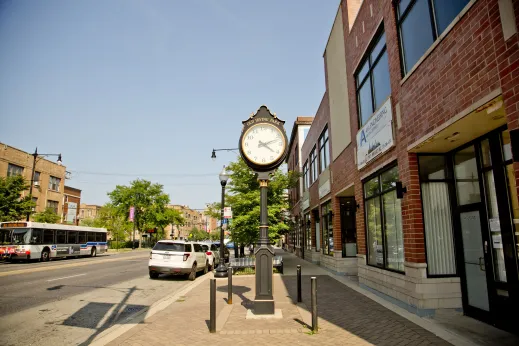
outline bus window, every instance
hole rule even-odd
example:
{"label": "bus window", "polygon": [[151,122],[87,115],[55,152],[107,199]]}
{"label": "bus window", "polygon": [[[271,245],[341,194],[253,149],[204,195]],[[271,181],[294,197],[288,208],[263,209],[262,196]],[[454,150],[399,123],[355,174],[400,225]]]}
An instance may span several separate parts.
{"label": "bus window", "polygon": [[12,240],[13,244],[18,245],[29,244],[30,240],[30,234],[29,229],[23,228],[17,228],[13,230],[12,236]]}
{"label": "bus window", "polygon": [[0,229],[0,245],[6,245],[11,243],[11,230],[5,229]]}
{"label": "bus window", "polygon": [[69,231],[68,234],[68,243],[71,244],[76,244],[77,242],[77,231]]}
{"label": "bus window", "polygon": [[43,244],[53,244],[55,243],[54,238],[54,230],[49,230],[45,229],[47,230],[43,230]]}
{"label": "bus window", "polygon": [[87,240],[86,232],[79,232],[79,242],[80,244],[84,244],[88,241]]}
{"label": "bus window", "polygon": [[56,243],[59,244],[66,244],[66,231],[62,230],[57,230],[56,233]]}
{"label": "bus window", "polygon": [[100,241],[105,242],[107,241],[107,234],[106,233],[102,233],[102,240]]}
{"label": "bus window", "polygon": [[101,242],[102,240],[102,233],[98,232],[96,234],[96,242]]}
{"label": "bus window", "polygon": [[42,230],[40,229],[32,229],[31,234],[30,240],[30,244],[41,244],[42,242]]}
{"label": "bus window", "polygon": [[95,242],[95,233],[93,232],[88,232],[88,242]]}

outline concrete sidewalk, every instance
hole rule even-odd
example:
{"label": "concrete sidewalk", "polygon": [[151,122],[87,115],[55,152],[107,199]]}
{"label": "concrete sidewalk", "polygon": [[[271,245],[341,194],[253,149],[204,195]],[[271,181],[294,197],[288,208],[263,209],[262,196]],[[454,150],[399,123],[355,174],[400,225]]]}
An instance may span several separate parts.
{"label": "concrete sidewalk", "polygon": [[[268,342],[278,345],[298,344],[309,345],[450,345],[445,339],[460,345],[464,344],[451,335],[432,332],[372,299],[348,284],[339,281],[347,280],[343,277],[336,277],[320,267],[300,259],[291,254],[284,253],[285,275],[274,275],[274,292],[277,308],[282,310],[283,318],[268,320],[246,320],[246,314],[254,298],[254,276],[233,276],[233,305],[227,305],[227,279],[217,280],[217,334],[208,333],[209,301],[209,279],[211,274],[197,278],[200,282],[184,295],[176,297],[169,306],[153,315],[142,319],[139,324],[114,339],[108,331],[96,344],[120,345],[221,345],[225,344],[242,345],[263,345]],[[310,321],[310,276],[317,276],[318,289],[319,333],[311,334],[308,325]],[[303,304],[296,304],[296,264],[301,264],[303,268]]]}

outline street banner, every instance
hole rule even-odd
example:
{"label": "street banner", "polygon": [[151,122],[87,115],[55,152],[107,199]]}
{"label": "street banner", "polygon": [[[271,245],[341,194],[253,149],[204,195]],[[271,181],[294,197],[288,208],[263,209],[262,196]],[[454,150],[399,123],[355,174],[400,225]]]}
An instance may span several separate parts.
{"label": "street banner", "polygon": [[134,221],[135,207],[131,206],[133,207],[130,207],[129,217],[129,221],[132,222]]}
{"label": "street banner", "polygon": [[231,207],[224,207],[224,219],[228,219],[232,218],[232,211]]}

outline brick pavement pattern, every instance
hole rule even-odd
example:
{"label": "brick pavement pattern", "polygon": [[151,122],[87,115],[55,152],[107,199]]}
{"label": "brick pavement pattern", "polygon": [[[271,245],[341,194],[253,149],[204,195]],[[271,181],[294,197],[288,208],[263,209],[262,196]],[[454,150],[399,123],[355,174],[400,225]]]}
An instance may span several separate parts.
{"label": "brick pavement pattern", "polygon": [[[162,311],[149,318],[107,345],[143,346],[156,345],[234,345],[264,345],[268,343],[278,345],[446,345],[450,344],[366,297],[349,288],[327,275],[317,275],[318,286],[319,333],[312,335],[304,324],[303,319],[295,303],[296,291],[296,277],[288,275],[274,275],[274,290],[277,308],[282,310],[283,318],[279,320],[245,320],[246,313],[254,297],[254,276],[237,276],[233,278],[234,290],[232,310],[224,326],[217,326],[221,331],[214,334],[208,333],[209,299],[209,284],[208,280]],[[217,316],[227,304],[225,300],[227,293],[226,280],[218,280],[217,285]],[[310,276],[303,276],[303,308],[310,305]]]}

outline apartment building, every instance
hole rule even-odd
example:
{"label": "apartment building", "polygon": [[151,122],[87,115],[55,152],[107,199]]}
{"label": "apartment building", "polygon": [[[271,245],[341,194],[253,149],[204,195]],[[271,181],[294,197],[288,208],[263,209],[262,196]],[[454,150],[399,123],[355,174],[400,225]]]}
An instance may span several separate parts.
{"label": "apartment building", "polygon": [[[341,0],[324,53],[326,90],[302,148],[300,159],[308,168],[303,178],[304,186],[299,217],[310,220],[310,235],[304,233],[305,258],[339,273],[358,276],[360,286],[421,316],[435,314],[438,309],[463,310],[463,314],[512,330],[518,321],[516,312],[519,308],[519,203],[518,199],[519,165],[519,0],[469,0],[451,1],[409,0],[403,1]],[[320,153],[329,150],[329,159]]]}
{"label": "apartment building", "polygon": [[62,223],[77,225],[79,225],[79,220],[81,200],[81,190],[79,189],[64,185],[64,197],[63,206]]}
{"label": "apartment building", "polygon": [[167,239],[178,239],[180,240],[187,239],[189,235],[189,231],[194,228],[203,229],[207,227],[207,220],[202,212],[192,209],[185,205],[171,205],[170,207],[180,212],[185,221],[183,225],[171,225],[166,228],[165,235]]}
{"label": "apartment building", "polygon": [[[58,215],[62,215],[63,211],[64,189],[65,184],[66,168],[59,163],[51,161],[41,156],[37,156],[36,161],[32,193],[33,199],[36,204],[35,213],[43,212],[47,208],[52,208]],[[0,176],[4,177],[14,175],[22,175],[26,181],[29,186],[32,179],[31,175],[33,169],[34,155],[6,144],[0,143]],[[29,196],[29,190],[23,192],[22,196]]]}
{"label": "apartment building", "polygon": [[102,206],[98,205],[92,205],[86,204],[82,203],[84,204],[80,204],[79,213],[79,220],[86,219],[92,219],[96,218]]}
{"label": "apartment building", "polygon": [[[303,233],[307,228],[307,221],[300,217],[301,213],[300,199],[303,193],[303,187],[304,181],[300,178],[298,185],[288,191],[288,197],[290,210],[292,217],[292,223],[295,227],[287,236],[287,243],[289,250],[304,258]],[[312,123],[314,117],[297,117],[292,128],[288,147],[289,153],[286,159],[287,166],[289,171],[303,172],[304,169],[308,170],[308,166],[303,166],[301,159],[301,148]]]}

